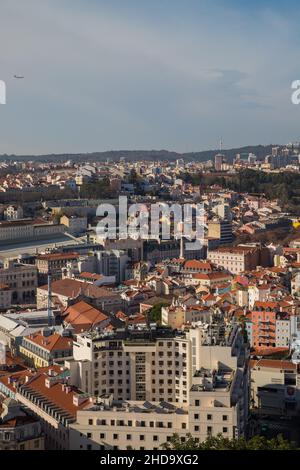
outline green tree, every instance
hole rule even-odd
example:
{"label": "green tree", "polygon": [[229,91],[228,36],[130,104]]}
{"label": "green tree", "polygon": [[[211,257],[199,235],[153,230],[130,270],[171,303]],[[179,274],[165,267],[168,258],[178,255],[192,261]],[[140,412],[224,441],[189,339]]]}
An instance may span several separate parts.
{"label": "green tree", "polygon": [[165,302],[161,302],[154,305],[149,312],[149,318],[151,322],[156,322],[157,324],[161,324],[161,311],[162,307],[166,306],[169,304]]}
{"label": "green tree", "polygon": [[231,439],[224,437],[221,433],[217,436],[208,436],[206,440],[200,443],[189,434],[186,436],[186,440],[182,442],[178,434],[174,434],[169,442],[162,445],[163,448],[169,450],[291,450],[295,448],[290,442],[284,439],[282,435],[279,435],[272,439],[268,439],[263,436],[255,436],[248,440],[243,437]]}

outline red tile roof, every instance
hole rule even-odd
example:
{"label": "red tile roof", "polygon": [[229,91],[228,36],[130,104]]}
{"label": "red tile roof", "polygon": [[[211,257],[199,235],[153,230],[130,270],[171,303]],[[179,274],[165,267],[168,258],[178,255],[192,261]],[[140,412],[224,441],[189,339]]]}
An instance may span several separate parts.
{"label": "red tile roof", "polygon": [[68,350],[72,348],[72,344],[73,340],[68,337],[64,337],[56,333],[52,334],[53,335],[45,336],[40,333],[35,333],[25,337],[29,341],[49,351],[49,352],[53,352],[56,350]]}

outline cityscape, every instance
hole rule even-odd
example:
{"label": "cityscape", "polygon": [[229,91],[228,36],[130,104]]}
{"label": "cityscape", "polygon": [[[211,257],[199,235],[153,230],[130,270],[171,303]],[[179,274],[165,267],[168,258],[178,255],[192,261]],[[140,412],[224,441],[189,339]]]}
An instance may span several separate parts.
{"label": "cityscape", "polygon": [[[28,0],[29,10],[14,0],[4,2],[2,40],[10,23],[18,39],[10,45],[11,55],[1,51],[0,111],[3,119],[0,144],[0,450],[22,455],[22,451],[96,451],[101,464],[135,467],[137,456],[148,451],[146,464],[198,464],[198,452],[208,450],[300,450],[300,154],[299,127],[296,121],[300,81],[287,73],[288,43],[294,39],[293,19],[283,13],[281,2],[274,2],[274,9],[236,5],[243,2],[188,2],[191,10],[175,1],[172,9],[163,2],[137,6],[136,0],[91,3],[90,10],[77,0],[71,13],[70,2],[45,1],[43,10],[36,0]],[[269,91],[263,79],[277,49],[283,63]],[[224,38],[225,67],[219,45],[223,30],[222,15],[232,28]],[[263,32],[270,31],[268,40],[255,50]],[[242,57],[238,40],[235,54],[233,45],[237,38],[244,41]],[[95,86],[93,76],[104,81]]]}

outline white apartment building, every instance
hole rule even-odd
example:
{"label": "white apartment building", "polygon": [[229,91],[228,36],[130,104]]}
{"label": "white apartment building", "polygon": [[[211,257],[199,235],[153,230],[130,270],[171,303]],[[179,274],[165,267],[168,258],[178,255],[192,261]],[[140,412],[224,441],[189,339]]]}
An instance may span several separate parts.
{"label": "white apartment building", "polygon": [[254,305],[256,301],[267,301],[268,297],[270,293],[270,286],[266,284],[263,284],[259,285],[249,286],[248,291],[249,305],[248,303],[249,309],[253,309]]}
{"label": "white apartment building", "polygon": [[77,412],[77,420],[70,425],[70,449],[96,449],[107,448],[152,450],[168,441],[175,432],[184,440],[188,432],[200,441],[205,440],[208,435],[216,435],[220,433],[230,438],[243,435],[248,416],[249,387],[248,351],[238,327],[234,326],[225,327],[223,323],[193,325],[185,334],[164,337],[164,328],[152,333],[144,331],[121,337],[121,333],[110,337],[80,335],[74,345],[74,360],[65,364],[70,367],[71,383],[94,395],[98,395],[94,406]]}

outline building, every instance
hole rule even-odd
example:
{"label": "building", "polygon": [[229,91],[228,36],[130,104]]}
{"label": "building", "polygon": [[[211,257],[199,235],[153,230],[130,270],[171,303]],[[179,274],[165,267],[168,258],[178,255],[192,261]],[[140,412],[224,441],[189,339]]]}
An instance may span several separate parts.
{"label": "building", "polygon": [[44,436],[42,431],[40,422],[37,418],[33,417],[15,400],[10,398],[7,398],[3,400],[0,399],[0,450],[44,450]]}
{"label": "building", "polygon": [[[192,328],[185,336],[163,337],[162,330],[149,343],[149,335],[124,339],[111,337],[110,347],[104,345],[104,338],[90,341],[90,349],[86,343],[80,346],[85,353],[83,376],[92,377],[85,385],[93,387],[94,374],[97,369],[101,389],[101,382],[109,380],[116,373],[116,380],[126,379],[128,389],[128,398],[116,399],[114,386],[106,384],[107,393],[99,395],[93,407],[78,411],[77,420],[70,425],[70,449],[132,449],[147,450],[158,449],[163,443],[168,442],[176,432],[184,442],[188,433],[201,442],[211,435],[215,436],[220,433],[229,438],[244,436],[248,415],[248,384],[249,380],[248,351],[237,326],[227,329],[223,324],[215,324]],[[93,362],[98,364],[91,376],[87,362]],[[102,363],[111,363],[105,375]],[[171,362],[175,365],[169,368],[167,362]],[[129,364],[124,367],[123,360]]]}
{"label": "building", "polygon": [[292,342],[293,335],[295,335],[297,331],[297,316],[286,312],[280,311],[277,302],[256,302],[253,309],[247,317],[247,330],[249,338],[251,338],[251,346],[255,348],[284,348],[289,349]]}
{"label": "building", "polygon": [[200,321],[205,322],[209,322],[212,312],[208,309],[202,306],[171,305],[162,307],[161,312],[161,323],[174,329],[181,329],[185,324],[190,323],[198,322]]}
{"label": "building", "polygon": [[[33,303],[35,300],[36,289],[38,283],[37,268],[31,265],[16,263],[10,260],[5,260],[4,266],[0,271],[0,284],[5,285],[2,297],[5,297],[8,302],[10,295],[12,304]],[[9,295],[7,292],[7,287],[11,292]]]}
{"label": "building", "polygon": [[69,450],[69,429],[70,423],[76,421],[77,411],[91,405],[90,397],[68,384],[68,380],[69,372],[62,367],[54,365],[53,366],[40,369],[35,372],[28,370],[12,374],[7,374],[0,378],[0,393],[8,397],[15,399],[28,409],[32,415],[39,419],[40,424],[45,437],[45,448],[53,450]]}
{"label": "building", "polygon": [[128,262],[130,259],[126,251],[124,250],[110,249],[112,250],[95,251],[91,256],[87,256],[86,258],[79,261],[78,266],[79,271],[82,272],[98,273],[108,277],[114,277],[116,283],[120,283],[126,279],[126,270]]}
{"label": "building", "polygon": [[50,237],[55,237],[60,235],[65,232],[66,227],[64,225],[49,223],[42,219],[38,220],[30,219],[26,219],[22,220],[0,221],[0,242],[13,243],[20,241],[26,241],[40,239],[47,239]]}
{"label": "building", "polygon": [[20,356],[24,358],[29,365],[32,365],[37,368],[40,367],[46,367],[54,363],[61,363],[72,358],[73,356],[73,341],[70,337],[62,336],[57,333],[52,333],[52,330],[46,328],[41,333],[37,332],[23,338],[22,343],[19,349]]}
{"label": "building", "polygon": [[70,233],[74,235],[79,235],[85,233],[87,228],[87,217],[83,216],[77,216],[73,215],[69,216],[65,215],[60,218],[60,224],[61,224],[67,227],[67,232]]}
{"label": "building", "polygon": [[287,360],[263,359],[254,359],[250,361],[251,371],[251,399],[252,407],[260,413],[276,416],[290,416],[299,414],[300,408],[300,377],[297,365]]}
{"label": "building", "polygon": [[222,166],[224,159],[225,158],[223,154],[216,154],[214,160],[214,167],[217,172],[223,171],[222,170]]}
{"label": "building", "polygon": [[67,327],[71,326],[72,330],[75,334],[84,332],[92,330],[96,328],[105,329],[109,325],[111,321],[109,317],[99,310],[94,307],[83,301],[79,301],[74,304],[69,306],[62,314],[63,320],[64,325]]}
{"label": "building", "polygon": [[217,239],[219,240],[219,245],[231,244],[233,240],[232,226],[231,222],[225,219],[214,219],[208,222],[208,238]]}
{"label": "building", "polygon": [[[87,282],[67,278],[61,280],[55,281],[51,283],[52,299],[53,304],[57,303],[63,307],[67,307],[70,300],[74,300],[81,296],[103,312],[116,312],[123,309],[123,301],[118,293],[112,290],[97,286]],[[37,288],[37,308],[47,308],[48,300],[48,284]]]}
{"label": "building", "polygon": [[66,267],[69,262],[76,261],[79,257],[78,253],[72,252],[71,253],[67,252],[68,253],[53,253],[41,254],[36,257],[35,263],[38,270],[39,278],[40,283],[46,283],[48,275],[51,275],[52,280],[61,279],[62,275],[62,269]]}
{"label": "building", "polygon": [[12,289],[6,284],[0,284],[0,310],[5,310],[9,309],[12,303]]}
{"label": "building", "polygon": [[21,206],[9,205],[4,211],[4,219],[8,221],[22,219],[23,217],[23,210]]}
{"label": "building", "polygon": [[253,246],[239,245],[235,247],[222,247],[209,251],[208,258],[212,263],[229,271],[234,274],[238,274],[245,271],[255,270],[259,266],[269,266],[270,262],[270,256],[268,248]]}

